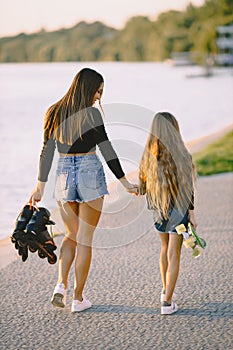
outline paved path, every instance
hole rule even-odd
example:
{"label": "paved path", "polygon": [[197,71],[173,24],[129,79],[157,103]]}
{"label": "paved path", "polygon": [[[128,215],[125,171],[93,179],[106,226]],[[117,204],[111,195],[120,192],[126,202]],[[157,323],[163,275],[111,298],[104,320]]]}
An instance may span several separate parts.
{"label": "paved path", "polygon": [[[52,266],[32,253],[25,264],[18,259],[0,271],[0,349],[14,350],[19,349],[105,349],[126,349],[139,350],[143,349],[216,350],[233,348],[232,276],[233,174],[200,178],[198,182],[197,215],[199,223],[199,230],[207,241],[208,247],[202,256],[194,260],[190,256],[190,252],[183,247],[180,275],[176,291],[180,312],[171,316],[161,316],[159,300],[161,287],[158,262],[159,254],[159,239],[151,228],[151,220],[145,215],[143,220],[137,222],[138,230],[145,231],[147,225],[148,231],[129,244],[112,248],[94,248],[92,266],[85,292],[86,296],[91,299],[94,305],[91,309],[80,314],[71,314],[68,306],[64,309],[54,308],[49,302],[56,279],[58,264]],[[71,288],[68,294],[68,304],[70,305],[72,298]],[[70,280],[70,289],[73,284],[73,270]],[[136,197],[130,205],[137,207]],[[59,245],[61,241],[60,237],[55,239]]]}

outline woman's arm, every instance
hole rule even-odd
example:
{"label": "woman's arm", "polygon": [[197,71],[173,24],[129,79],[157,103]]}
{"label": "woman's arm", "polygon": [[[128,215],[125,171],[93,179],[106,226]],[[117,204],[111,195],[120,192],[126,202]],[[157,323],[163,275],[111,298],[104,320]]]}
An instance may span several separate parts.
{"label": "woman's arm", "polygon": [[29,203],[31,203],[31,205],[36,205],[36,202],[38,202],[42,199],[44,192],[45,187],[48,177],[49,171],[50,171],[54,155],[55,147],[55,140],[51,138],[49,140],[45,132],[44,137],[44,142],[43,147],[41,151],[39,165],[38,180],[35,189],[33,190],[29,199]]}
{"label": "woman's arm", "polygon": [[43,182],[47,182],[48,178],[48,175],[50,171],[54,155],[55,149],[55,141],[52,137],[48,138],[46,134],[44,134],[44,141],[42,150],[40,156],[39,166],[38,181]]}
{"label": "woman's arm", "polygon": [[96,124],[95,128],[96,132],[95,135],[96,139],[96,143],[98,146],[108,166],[113,173],[116,177],[126,189],[127,191],[131,193],[138,194],[138,186],[129,182],[126,177],[116,153],[109,139],[105,129],[102,117],[99,111],[98,110],[93,108],[94,115],[94,119]]}
{"label": "woman's arm", "polygon": [[29,203],[34,206],[37,205],[35,204],[41,200],[44,193],[44,189],[45,189],[46,182],[42,182],[38,180],[35,189],[33,190],[29,199]]}

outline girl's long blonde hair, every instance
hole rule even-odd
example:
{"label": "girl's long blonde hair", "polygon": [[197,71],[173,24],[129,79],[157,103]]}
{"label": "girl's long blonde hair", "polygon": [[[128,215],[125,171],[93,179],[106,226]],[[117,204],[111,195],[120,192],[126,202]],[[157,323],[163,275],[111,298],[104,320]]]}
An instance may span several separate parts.
{"label": "girl's long blonde hair", "polygon": [[46,112],[44,122],[44,131],[49,138],[52,137],[62,143],[72,145],[74,141],[78,137],[82,137],[82,126],[85,120],[88,120],[89,124],[94,124],[91,114],[88,110],[93,104],[93,98],[100,86],[104,81],[102,75],[95,71],[89,68],[84,68],[75,76],[69,89],[65,95],[57,102],[52,105]]}
{"label": "girl's long blonde hair", "polygon": [[159,216],[168,220],[171,208],[176,206],[180,213],[184,214],[193,199],[193,194],[195,178],[195,169],[192,158],[184,144],[180,132],[178,123],[174,116],[167,112],[160,112],[155,115],[140,164],[139,178],[140,186],[140,192],[147,195],[149,208],[153,209],[157,209]]}

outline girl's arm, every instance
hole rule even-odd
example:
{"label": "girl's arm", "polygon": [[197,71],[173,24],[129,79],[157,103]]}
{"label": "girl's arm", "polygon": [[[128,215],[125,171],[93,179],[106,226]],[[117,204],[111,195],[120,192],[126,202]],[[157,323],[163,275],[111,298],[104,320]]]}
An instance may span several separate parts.
{"label": "girl's arm", "polygon": [[189,210],[189,220],[192,225],[194,228],[195,231],[197,227],[197,222],[195,216],[194,210]]}

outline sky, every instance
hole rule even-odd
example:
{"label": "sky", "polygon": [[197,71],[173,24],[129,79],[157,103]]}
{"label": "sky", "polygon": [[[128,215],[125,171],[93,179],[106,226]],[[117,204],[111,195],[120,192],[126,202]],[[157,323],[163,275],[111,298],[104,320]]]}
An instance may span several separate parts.
{"label": "sky", "polygon": [[144,15],[155,20],[159,13],[169,10],[169,9],[184,10],[190,2],[195,6],[199,6],[203,4],[205,0],[67,0],[63,1],[55,0],[0,0],[0,37],[15,35],[23,32],[30,33],[38,31],[42,29],[49,30],[56,30],[60,28],[69,28],[83,20],[88,22],[99,21],[118,29],[123,28],[128,18],[138,15]]}

